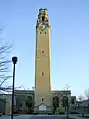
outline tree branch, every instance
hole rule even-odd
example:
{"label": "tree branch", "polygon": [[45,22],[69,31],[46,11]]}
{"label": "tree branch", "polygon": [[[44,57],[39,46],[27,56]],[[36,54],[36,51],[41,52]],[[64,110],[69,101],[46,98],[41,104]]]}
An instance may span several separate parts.
{"label": "tree branch", "polygon": [[[0,90],[2,90],[2,86],[6,81],[12,77],[13,76],[7,76],[6,72],[7,74],[9,71],[9,66],[11,62],[11,60],[8,60],[8,53],[10,53],[10,51],[11,47],[13,46],[7,43],[2,43],[1,39],[0,42]],[[3,29],[0,29],[0,31],[1,33]],[[4,88],[3,87],[3,89],[4,89]]]}

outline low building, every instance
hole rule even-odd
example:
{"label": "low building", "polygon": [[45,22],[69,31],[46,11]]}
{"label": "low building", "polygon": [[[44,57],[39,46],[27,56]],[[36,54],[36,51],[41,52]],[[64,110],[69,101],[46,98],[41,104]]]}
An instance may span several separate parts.
{"label": "low building", "polygon": [[[28,110],[32,112],[34,111],[34,91],[32,90],[28,91],[30,90],[16,90],[15,92],[16,106],[16,111],[20,113],[28,113]],[[51,91],[52,97],[52,106],[51,107],[53,112],[54,102],[54,98],[57,99],[56,103],[58,104],[56,104],[58,112],[61,111],[59,112],[64,111],[65,111],[65,106],[64,108],[62,103],[64,103],[62,101],[64,96],[68,96],[69,102],[71,100],[70,96],[71,98],[71,91]],[[28,99],[30,100],[32,104],[29,104],[27,103]],[[31,107],[30,108],[30,109],[27,108]]]}
{"label": "low building", "polygon": [[[34,90],[15,90],[14,106],[14,113],[20,113],[24,114],[29,113],[33,113],[34,111]],[[53,90],[55,91],[51,91],[52,97],[52,104],[51,109],[52,107],[52,114],[54,109],[56,106],[56,113],[62,112],[66,112],[66,106],[63,105],[63,99],[66,95],[68,97],[68,101],[69,107],[73,106],[72,107],[76,105],[76,98],[75,96],[71,96],[71,91],[69,90],[70,91],[57,90]],[[2,99],[5,100],[4,106],[3,103],[0,103],[0,106],[3,111],[3,113],[7,114],[5,115],[10,115],[11,113],[11,101],[12,97],[11,99],[11,94],[5,94],[4,98]],[[2,93],[1,96],[2,97],[3,97]],[[9,104],[8,102],[9,100]]]}
{"label": "low building", "polygon": [[[7,115],[11,115],[11,108],[12,102],[11,104],[12,101],[11,94],[0,94],[0,112],[3,114]],[[14,100],[14,102],[15,102],[15,101]]]}

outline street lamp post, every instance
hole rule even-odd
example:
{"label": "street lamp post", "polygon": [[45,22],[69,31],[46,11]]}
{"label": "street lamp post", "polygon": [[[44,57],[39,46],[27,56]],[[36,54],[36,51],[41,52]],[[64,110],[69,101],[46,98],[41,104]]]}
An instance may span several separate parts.
{"label": "street lamp post", "polygon": [[13,79],[12,92],[12,110],[11,115],[11,119],[13,119],[14,107],[14,88],[15,76],[15,65],[17,62],[17,57],[12,57],[13,67]]}

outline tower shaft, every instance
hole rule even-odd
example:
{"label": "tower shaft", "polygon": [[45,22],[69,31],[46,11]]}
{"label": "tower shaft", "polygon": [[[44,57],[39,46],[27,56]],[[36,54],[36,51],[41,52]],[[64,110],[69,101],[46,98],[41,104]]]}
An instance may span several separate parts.
{"label": "tower shaft", "polygon": [[35,72],[35,106],[39,106],[40,104],[44,103],[44,105],[49,106],[51,106],[51,91],[50,76],[50,27],[48,17],[47,9],[40,9],[39,11],[38,20],[37,18],[36,33],[36,57]]}

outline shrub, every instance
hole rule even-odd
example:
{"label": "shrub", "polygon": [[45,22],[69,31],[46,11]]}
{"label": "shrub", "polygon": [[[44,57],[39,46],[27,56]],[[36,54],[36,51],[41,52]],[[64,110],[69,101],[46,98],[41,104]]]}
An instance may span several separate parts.
{"label": "shrub", "polygon": [[59,112],[60,116],[61,115],[65,114],[65,112]]}
{"label": "shrub", "polygon": [[77,112],[70,112],[70,114],[80,114]]}

